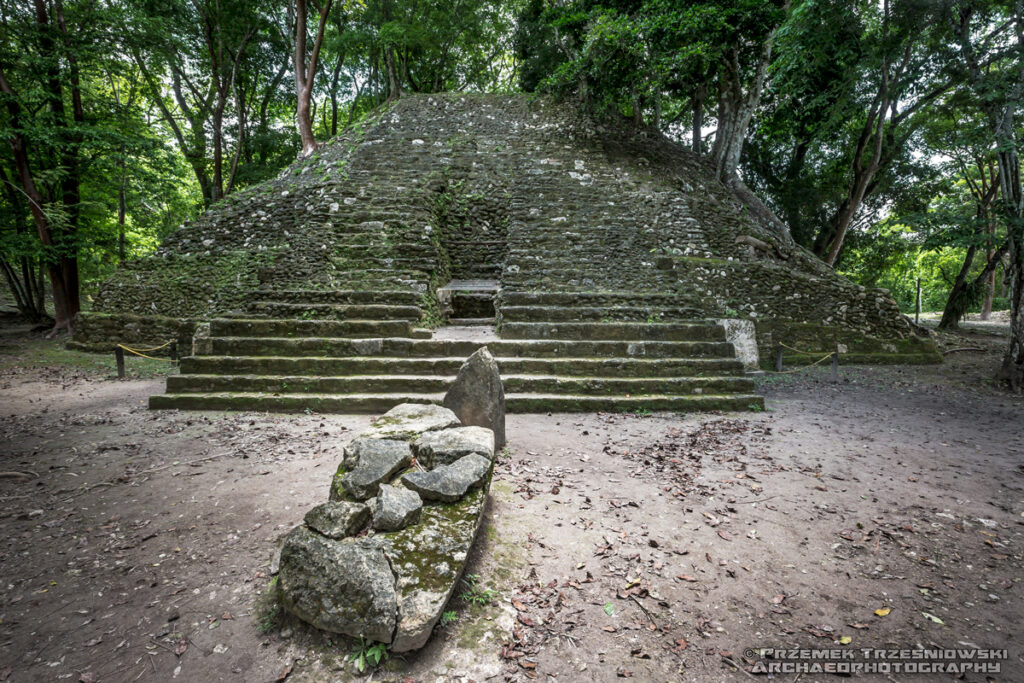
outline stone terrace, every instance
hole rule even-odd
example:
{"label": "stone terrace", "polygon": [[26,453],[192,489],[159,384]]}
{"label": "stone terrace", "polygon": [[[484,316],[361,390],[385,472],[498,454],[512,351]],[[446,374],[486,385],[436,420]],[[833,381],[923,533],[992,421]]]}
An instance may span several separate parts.
{"label": "stone terrace", "polygon": [[[292,167],[274,181],[221,203],[169,239],[155,257],[124,267],[101,291],[96,312],[82,317],[75,343],[85,348],[177,337],[185,345],[198,328],[196,349],[152,407],[266,409],[381,412],[400,402],[438,402],[466,356],[486,343],[502,368],[510,410],[748,409],[762,406],[718,319],[739,318],[756,322],[761,350],[786,339],[812,351],[836,347],[877,360],[934,361],[934,349],[915,337],[886,293],[854,286],[754,220],[728,190],[713,180],[700,159],[664,140],[598,126],[565,107],[520,96],[445,96],[411,96]],[[461,334],[434,332],[448,322],[474,325]]]}

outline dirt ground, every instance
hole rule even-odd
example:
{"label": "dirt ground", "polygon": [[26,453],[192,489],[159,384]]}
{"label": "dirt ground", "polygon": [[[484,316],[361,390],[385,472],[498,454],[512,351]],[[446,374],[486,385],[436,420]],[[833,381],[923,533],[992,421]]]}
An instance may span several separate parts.
{"label": "dirt ground", "polygon": [[[719,681],[756,679],[757,648],[995,648],[1009,651],[1000,674],[862,676],[863,680],[1024,680],[1020,619],[1024,512],[1024,405],[989,382],[1003,345],[994,337],[955,340],[984,350],[951,353],[942,367],[842,367],[839,384],[818,370],[761,379],[769,410],[755,415],[509,415],[509,451],[498,464],[485,524],[467,570],[478,577],[477,602],[453,598],[450,619],[419,654],[391,658],[371,675],[373,680]],[[348,639],[318,633],[277,612],[269,598],[275,540],[325,497],[345,441],[371,420],[370,416],[149,412],[145,398],[164,389],[157,366],[144,366],[150,378],[111,380],[106,361],[55,350],[14,330],[0,338],[0,656],[0,681],[332,681],[354,679]],[[828,680],[829,676],[787,674],[779,680]]]}

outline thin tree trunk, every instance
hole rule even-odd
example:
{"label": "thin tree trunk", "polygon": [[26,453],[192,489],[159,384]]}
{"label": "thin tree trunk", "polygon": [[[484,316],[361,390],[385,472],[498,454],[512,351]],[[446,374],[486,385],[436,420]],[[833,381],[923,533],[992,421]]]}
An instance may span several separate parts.
{"label": "thin tree trunk", "polygon": [[294,65],[297,99],[296,116],[298,129],[302,146],[301,155],[307,156],[315,151],[318,146],[313,131],[311,109],[311,104],[314,82],[327,19],[333,0],[326,0],[320,12],[320,19],[308,66],[306,62],[307,0],[296,0],[296,34],[294,58]]}
{"label": "thin tree trunk", "polygon": [[702,82],[697,87],[693,97],[692,116],[692,127],[693,131],[692,144],[693,151],[698,154],[704,154],[702,133],[703,125],[703,111],[707,90],[706,83]]}

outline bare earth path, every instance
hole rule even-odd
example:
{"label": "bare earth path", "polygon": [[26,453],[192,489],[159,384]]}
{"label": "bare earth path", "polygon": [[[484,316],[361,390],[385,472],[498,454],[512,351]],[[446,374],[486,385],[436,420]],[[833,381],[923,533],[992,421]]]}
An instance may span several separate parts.
{"label": "bare earth path", "polygon": [[[1024,680],[1020,627],[1024,496],[1024,410],[1020,400],[983,383],[997,360],[995,341],[989,353],[958,353],[936,368],[843,368],[839,385],[818,374],[765,379],[768,413],[737,415],[573,415],[509,416],[509,452],[497,469],[487,522],[469,569],[495,596],[486,606],[452,600],[456,618],[417,656],[389,661],[374,680],[749,680],[747,649],[796,645],[853,649],[930,646],[1006,648],[1010,653],[995,680]],[[369,422],[368,416],[154,413],[145,409],[145,397],[162,390],[162,379],[114,382],[91,370],[25,367],[0,363],[0,544],[0,681],[331,681],[350,678],[349,641],[312,632],[266,608],[274,541],[327,495],[329,478],[350,435]],[[895,674],[865,680],[906,680]]]}

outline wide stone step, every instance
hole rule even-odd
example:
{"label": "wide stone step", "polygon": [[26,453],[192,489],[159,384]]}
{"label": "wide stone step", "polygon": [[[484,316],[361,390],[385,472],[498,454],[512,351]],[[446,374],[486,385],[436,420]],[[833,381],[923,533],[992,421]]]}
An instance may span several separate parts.
{"label": "wide stone step", "polygon": [[353,270],[371,272],[392,272],[396,270],[405,272],[414,271],[430,272],[437,267],[437,258],[404,258],[398,255],[382,257],[365,257],[335,256],[330,259],[335,268],[342,270]]}
{"label": "wide stone step", "polygon": [[420,303],[422,294],[409,288],[396,290],[318,290],[302,289],[260,290],[254,295],[262,301],[285,303],[319,303],[345,305],[372,305],[377,304],[401,306],[415,306]]}
{"label": "wide stone step", "polygon": [[[388,374],[454,376],[466,357],[436,357],[430,358],[374,357],[323,358],[309,357],[264,357],[190,356],[180,360],[180,376],[192,374],[319,376],[366,375]],[[670,359],[497,357],[497,361],[502,374],[528,374],[593,377],[637,377],[641,378],[735,376],[743,374],[743,366],[738,359]]]}
{"label": "wide stone step", "polygon": [[503,321],[507,323],[514,322],[606,322],[610,321],[645,322],[653,318],[657,319],[664,318],[678,320],[692,320],[700,313],[696,309],[675,307],[667,308],[652,306],[570,306],[504,306],[500,308]]}
{"label": "wide stone step", "polygon": [[216,319],[211,321],[211,336],[223,338],[287,338],[293,341],[308,341],[316,342],[338,338],[396,336],[409,336],[413,328],[408,320],[306,320],[284,319]]}
{"label": "wide stone step", "polygon": [[[247,375],[204,375],[188,374],[168,376],[167,393],[233,392],[336,394],[357,393],[430,393],[447,391],[456,376],[452,373],[444,376],[428,375],[400,375],[298,376]],[[506,374],[501,378],[507,393],[525,393],[588,395],[647,395],[651,394],[696,395],[707,393],[753,393],[754,381],[745,377],[682,377],[660,378],[635,377],[629,378],[583,377]]]}
{"label": "wide stone step", "polygon": [[256,315],[279,318],[299,318],[325,320],[371,320],[418,321],[422,316],[422,310],[417,306],[408,306],[377,304],[358,304],[354,305],[323,303],[288,303],[268,301],[256,301],[248,304],[248,310]]}
{"label": "wide stone step", "polygon": [[[268,335],[260,336],[255,332],[258,321],[244,320],[236,322],[255,326],[237,328],[244,336],[215,336],[211,338],[213,355],[234,356],[306,356],[329,357],[400,355],[408,357],[430,357],[445,356],[466,357],[485,344],[494,355],[508,357],[578,357],[611,358],[647,357],[664,358],[734,358],[735,352],[731,343],[720,341],[682,341],[652,342],[560,340],[504,340],[500,342],[482,342],[411,339],[408,331],[399,336],[383,339],[366,335],[365,339],[336,336],[303,336],[298,332],[286,337]],[[303,325],[341,325],[374,322],[384,325],[400,324],[380,321],[286,321],[303,329]],[[286,332],[295,328],[282,327]]]}
{"label": "wide stone step", "polygon": [[698,340],[719,341],[725,339],[724,328],[714,323],[643,323],[621,322],[571,322],[557,323],[535,322],[506,322],[501,326],[500,333],[503,338],[510,339],[595,340],[648,340],[671,341],[693,341]]}
{"label": "wide stone step", "polygon": [[504,288],[499,296],[502,307],[517,306],[553,306],[562,307],[585,306],[589,307],[616,306],[668,307],[677,301],[678,297],[670,292],[642,292],[617,290],[582,292],[556,291],[512,291]]}
{"label": "wide stone step", "polygon": [[[383,413],[401,403],[441,403],[444,394],[435,393],[421,394],[275,394],[244,392],[219,392],[211,393],[162,394],[149,397],[149,408],[156,409],[222,410],[287,412],[313,411],[328,413]],[[621,412],[664,411],[679,412],[764,410],[764,397],[754,394],[710,394],[683,396],[660,395],[640,396],[601,396],[512,393],[506,395],[506,410],[513,413],[570,412]]]}

